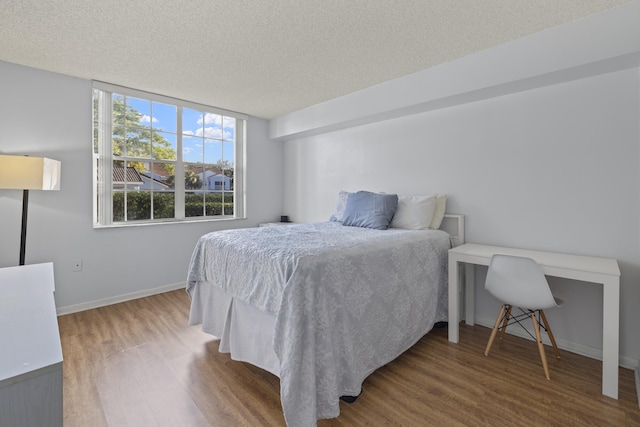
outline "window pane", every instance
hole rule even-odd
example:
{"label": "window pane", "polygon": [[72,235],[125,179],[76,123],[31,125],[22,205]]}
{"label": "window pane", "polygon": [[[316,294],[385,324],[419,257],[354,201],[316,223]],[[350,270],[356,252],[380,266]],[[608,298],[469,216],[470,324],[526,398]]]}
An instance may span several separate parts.
{"label": "window pane", "polygon": [[125,177],[125,161],[114,160],[113,163],[112,174],[112,178],[113,190],[120,190],[124,189]]}
{"label": "window pane", "polygon": [[206,215],[209,216],[218,215],[222,215],[223,210],[222,199],[222,193],[210,193],[206,195]]}
{"label": "window pane", "polygon": [[147,158],[151,158],[151,152],[150,131],[146,129],[138,127],[128,127],[127,131],[126,148],[125,155],[129,157]]}
{"label": "window pane", "polygon": [[188,137],[186,136],[182,138],[183,148],[183,162],[203,163],[203,139],[196,137]]}
{"label": "window pane", "polygon": [[187,192],[185,194],[185,217],[200,217],[204,215],[203,193]]}
{"label": "window pane", "polygon": [[116,125],[124,127],[125,123],[125,117],[124,96],[117,94],[113,94],[112,98],[113,118],[113,122],[114,126]]}
{"label": "window pane", "polygon": [[170,175],[168,175],[169,171],[174,170],[173,165],[169,164],[159,164],[151,162],[134,162],[136,163],[128,163],[134,166],[140,177],[142,182],[143,183],[135,188],[130,188],[128,189],[151,191],[162,191],[171,190],[171,183],[167,182]]}
{"label": "window pane", "polygon": [[191,110],[193,109],[183,108],[182,126],[184,135],[203,136],[204,132],[204,121],[203,117],[204,113],[199,111]]}
{"label": "window pane", "polygon": [[195,190],[202,189],[204,183],[206,179],[206,173],[202,165],[187,164],[185,167],[185,190]]}
{"label": "window pane", "polygon": [[153,213],[154,219],[167,219],[175,217],[175,194],[172,192],[153,192]]}
{"label": "window pane", "polygon": [[176,135],[172,133],[160,132],[154,132],[152,134],[152,153],[154,159],[175,160],[177,159],[177,150]]}
{"label": "window pane", "polygon": [[235,136],[236,118],[224,117],[224,131],[223,136],[224,140],[229,141],[235,141]]}
{"label": "window pane", "polygon": [[222,159],[226,162],[225,165],[230,165],[232,168],[235,162],[234,143],[235,142],[224,142],[223,145],[223,155]]}
{"label": "window pane", "polygon": [[124,145],[125,127],[120,125],[113,125],[112,134],[112,148],[114,156],[123,156],[125,148]]}
{"label": "window pane", "polygon": [[151,163],[148,169],[148,174],[150,178],[155,180],[157,184],[153,190],[158,190],[165,191],[173,189],[174,181],[175,165],[172,163],[157,163],[153,162],[155,163]]}
{"label": "window pane", "polygon": [[227,169],[224,171],[225,177],[226,175],[229,179],[229,188],[224,190],[234,190],[234,169]]}
{"label": "window pane", "polygon": [[113,164],[113,190],[125,190],[136,191],[141,189],[141,187],[144,183],[141,173],[139,172],[144,170],[143,164],[134,162],[114,161]]}
{"label": "window pane", "polygon": [[126,109],[126,126],[132,126],[149,128],[151,124],[151,102],[149,101],[131,97],[125,97]]}
{"label": "window pane", "polygon": [[223,160],[222,153],[222,142],[209,139],[205,139],[204,142],[204,162],[208,164],[218,164]]}
{"label": "window pane", "polygon": [[152,114],[151,125],[154,129],[163,130],[168,132],[177,133],[177,107],[175,106],[156,102],[152,102]]}
{"label": "window pane", "polygon": [[210,113],[205,113],[204,118],[204,136],[207,138],[222,139],[222,116],[216,114]]}
{"label": "window pane", "polygon": [[146,220],[151,218],[151,193],[144,191],[126,192],[127,208],[127,221],[138,220]]}
{"label": "window pane", "polygon": [[207,193],[205,197],[206,203],[205,207],[207,216],[224,215],[233,215],[234,213],[233,192],[225,192],[219,191],[217,192],[213,192]]}
{"label": "window pane", "polygon": [[198,190],[202,189],[204,183],[203,174],[201,173],[196,173],[188,171],[185,174],[185,189],[190,190]]}
{"label": "window pane", "polygon": [[224,215],[234,215],[234,209],[233,192],[226,192],[223,194],[224,208]]}
{"label": "window pane", "polygon": [[230,182],[229,178],[225,176],[220,168],[215,165],[209,165],[205,168],[205,172],[204,189],[212,191],[217,191],[228,190],[230,187]]}
{"label": "window pane", "polygon": [[125,217],[124,214],[125,210],[124,205],[125,207],[124,200],[124,191],[113,191],[113,222],[123,222]]}

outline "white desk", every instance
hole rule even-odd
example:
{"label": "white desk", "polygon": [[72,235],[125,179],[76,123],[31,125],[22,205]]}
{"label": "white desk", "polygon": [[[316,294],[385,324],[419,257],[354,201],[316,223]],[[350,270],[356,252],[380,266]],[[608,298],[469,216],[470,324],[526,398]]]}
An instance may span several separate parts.
{"label": "white desk", "polygon": [[465,273],[465,323],[473,326],[475,317],[475,306],[474,265],[489,265],[491,256],[496,253],[528,257],[534,259],[542,268],[546,275],[602,284],[603,294],[602,394],[618,399],[619,329],[620,271],[616,260],[611,259],[563,254],[475,244],[464,244],[449,250],[449,318],[448,331],[449,341],[457,343],[459,339],[459,290],[461,285],[460,268],[461,263],[466,264]]}

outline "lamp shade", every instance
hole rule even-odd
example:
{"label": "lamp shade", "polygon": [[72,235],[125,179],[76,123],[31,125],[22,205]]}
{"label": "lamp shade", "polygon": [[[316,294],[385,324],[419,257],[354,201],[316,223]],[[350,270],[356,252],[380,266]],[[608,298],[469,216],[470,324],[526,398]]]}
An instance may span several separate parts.
{"label": "lamp shade", "polygon": [[0,155],[0,189],[39,190],[60,190],[60,182],[61,162],[47,158],[12,155]]}

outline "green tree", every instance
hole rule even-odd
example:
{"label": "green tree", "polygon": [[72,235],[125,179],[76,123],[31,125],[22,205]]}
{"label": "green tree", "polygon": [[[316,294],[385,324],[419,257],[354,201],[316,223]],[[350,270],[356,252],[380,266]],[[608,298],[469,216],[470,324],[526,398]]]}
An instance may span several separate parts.
{"label": "green tree", "polygon": [[[129,157],[147,158],[151,161],[155,159],[172,160],[176,160],[176,151],[168,140],[159,134],[151,131],[150,127],[141,125],[143,114],[130,105],[125,106],[124,99],[116,95],[113,99],[113,155],[118,156],[125,155]],[[140,162],[130,162],[129,165],[134,167],[140,171],[144,171],[144,165]],[[165,164],[165,170],[170,173],[174,173],[174,166],[170,164]]]}
{"label": "green tree", "polygon": [[[185,189],[200,189],[202,186],[202,181],[199,175],[191,171],[185,171]],[[171,175],[171,176],[167,178],[166,182],[171,188],[175,188],[175,175]]]}
{"label": "green tree", "polygon": [[202,181],[199,175],[198,175],[193,172],[189,171],[185,171],[185,189],[200,189],[202,186]]}

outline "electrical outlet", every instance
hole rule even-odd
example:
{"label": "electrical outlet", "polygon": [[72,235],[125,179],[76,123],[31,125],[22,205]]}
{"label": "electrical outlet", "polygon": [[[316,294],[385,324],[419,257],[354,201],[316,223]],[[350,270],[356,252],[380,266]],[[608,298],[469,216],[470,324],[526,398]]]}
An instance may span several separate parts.
{"label": "electrical outlet", "polygon": [[72,264],[72,271],[74,272],[78,272],[82,271],[82,261],[80,258],[79,260],[75,260]]}

